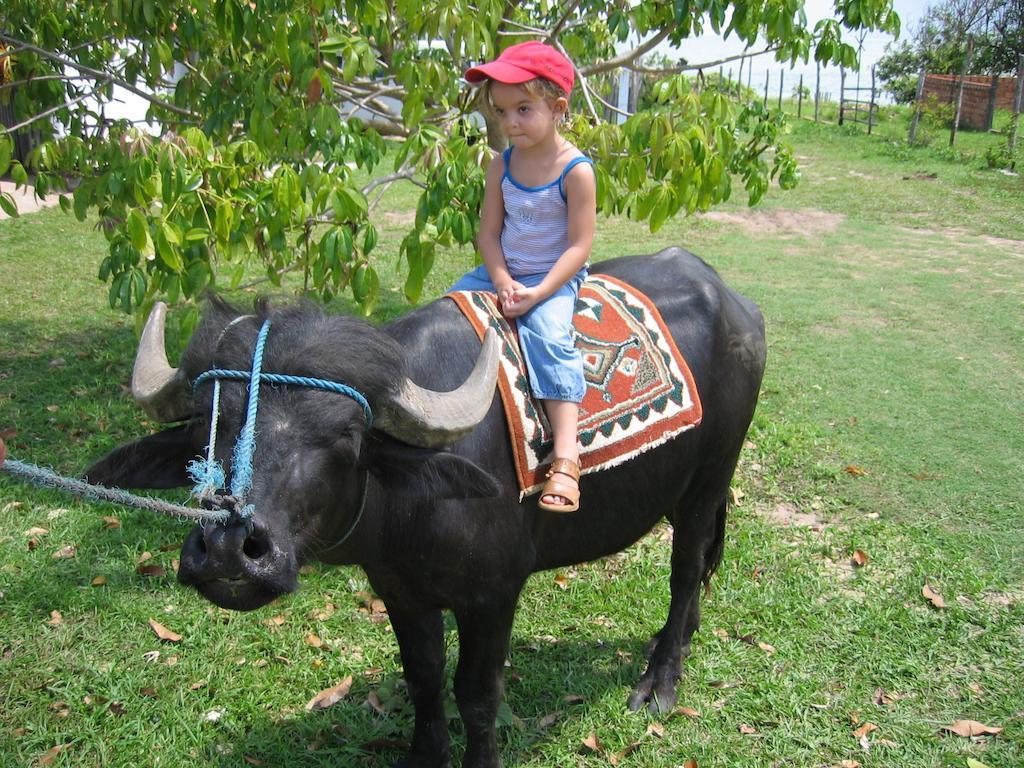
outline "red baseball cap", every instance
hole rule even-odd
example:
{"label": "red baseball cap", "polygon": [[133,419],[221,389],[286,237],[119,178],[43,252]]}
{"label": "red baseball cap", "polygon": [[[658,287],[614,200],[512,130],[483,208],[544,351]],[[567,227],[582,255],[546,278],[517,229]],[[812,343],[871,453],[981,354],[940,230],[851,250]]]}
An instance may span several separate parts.
{"label": "red baseball cap", "polygon": [[573,65],[566,57],[554,48],[537,41],[529,41],[506,48],[494,61],[468,69],[464,76],[469,83],[479,83],[489,79],[508,84],[518,84],[537,78],[547,79],[562,88],[568,95],[571,91],[575,80]]}

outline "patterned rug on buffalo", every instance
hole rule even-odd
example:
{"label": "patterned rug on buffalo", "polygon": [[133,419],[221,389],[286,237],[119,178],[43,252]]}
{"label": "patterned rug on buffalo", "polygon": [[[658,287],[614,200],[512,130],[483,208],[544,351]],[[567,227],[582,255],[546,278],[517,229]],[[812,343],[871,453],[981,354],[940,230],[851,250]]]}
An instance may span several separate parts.
{"label": "patterned rug on buffalo", "polygon": [[[574,320],[577,347],[582,352],[587,389],[580,410],[579,435],[583,475],[617,465],[701,423],[702,409],[692,375],[653,303],[639,291],[606,275],[593,275],[586,280],[581,289]],[[447,293],[470,321],[482,339],[488,327],[496,329],[503,343],[498,383],[509,426],[521,498],[541,489],[552,446],[549,428],[541,407],[530,392],[526,370],[515,329],[501,314],[494,294],[478,291],[462,291]]]}

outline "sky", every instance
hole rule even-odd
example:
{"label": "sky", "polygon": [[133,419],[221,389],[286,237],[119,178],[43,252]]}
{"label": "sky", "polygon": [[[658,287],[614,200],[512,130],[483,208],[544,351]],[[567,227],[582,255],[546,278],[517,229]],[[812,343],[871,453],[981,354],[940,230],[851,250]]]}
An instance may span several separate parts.
{"label": "sky", "polygon": [[[799,64],[792,69],[775,61],[771,54],[756,57],[750,83],[753,89],[763,91],[767,70],[771,70],[768,99],[777,98],[779,71],[784,72],[784,95],[788,98],[802,73],[805,86],[814,94],[816,68],[813,59],[809,65]],[[680,49],[674,50],[662,45],[657,50],[673,58],[683,56],[692,64],[718,60],[724,57],[741,53],[744,45],[734,37],[724,40],[712,33],[686,40]],[[873,32],[865,35],[861,56],[861,86],[870,86],[870,67],[884,54],[886,46],[895,39],[888,33]],[[894,0],[894,6],[901,20],[901,39],[908,39],[929,4],[926,0]],[[836,16],[832,0],[804,0],[809,29],[813,28],[818,20]],[[821,92],[830,94],[833,101],[838,101],[840,77],[838,68],[825,68],[821,76]],[[846,41],[857,45],[857,37],[847,32]],[[731,63],[734,77],[738,75],[739,61]],[[745,63],[743,79],[747,83],[749,71]],[[731,65],[725,65],[726,75]]]}

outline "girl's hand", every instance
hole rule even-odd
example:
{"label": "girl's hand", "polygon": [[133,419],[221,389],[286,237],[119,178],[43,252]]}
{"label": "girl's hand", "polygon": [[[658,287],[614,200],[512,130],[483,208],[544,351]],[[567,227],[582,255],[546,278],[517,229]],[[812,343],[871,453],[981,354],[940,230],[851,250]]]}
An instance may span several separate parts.
{"label": "girl's hand", "polygon": [[512,303],[517,292],[526,289],[522,284],[514,280],[510,280],[508,283],[496,286],[496,291],[499,305],[502,309],[502,312],[508,316],[504,309],[506,305]]}
{"label": "girl's hand", "polygon": [[502,312],[506,318],[514,318],[522,316],[539,303],[544,298],[539,287],[528,288],[521,286],[514,291],[507,301],[501,303]]}

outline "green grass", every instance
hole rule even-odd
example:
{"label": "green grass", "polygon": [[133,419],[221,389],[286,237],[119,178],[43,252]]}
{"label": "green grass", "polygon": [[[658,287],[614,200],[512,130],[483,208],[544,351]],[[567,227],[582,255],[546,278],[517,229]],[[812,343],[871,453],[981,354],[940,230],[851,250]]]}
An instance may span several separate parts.
{"label": "green grass", "polygon": [[[852,759],[864,766],[967,766],[970,757],[992,768],[1024,765],[1022,510],[1024,379],[1024,182],[986,169],[981,153],[972,159],[801,122],[791,139],[805,171],[801,186],[750,211],[737,199],[713,216],[675,220],[654,235],[629,221],[600,220],[596,259],[683,244],[703,256],[766,313],[770,361],[759,408],[738,473],[724,562],[704,603],[704,622],[680,686],[680,704],[698,712],[661,721],[625,712],[625,699],[643,669],[642,646],[665,618],[670,550],[661,529],[617,557],[530,580],[514,630],[501,737],[508,766],[602,766],[622,752],[621,765],[650,766],[831,766]],[[359,610],[366,581],[357,569],[310,568],[300,593],[252,614],[227,614],[173,584],[173,563],[185,526],[134,511],[83,503],[2,479],[0,493],[0,766],[30,766],[56,745],[69,745],[52,763],[67,766],[239,766],[246,756],[267,766],[391,765],[412,728],[392,634]],[[105,288],[93,279],[105,240],[90,228],[52,210],[0,224],[0,429],[17,429],[8,446],[16,458],[74,473],[109,447],[149,430],[125,395],[134,345],[133,321],[106,309]],[[395,262],[404,216],[415,207],[412,190],[394,190],[379,215],[386,264]],[[351,697],[323,713],[306,713],[303,706],[316,692],[352,674]],[[435,297],[471,262],[472,254],[454,252],[440,260],[426,290]],[[960,718],[1004,728],[1001,734],[970,740],[940,730]],[[390,266],[379,316],[386,319],[407,309]],[[180,644],[162,643],[148,628],[152,618],[184,636]],[[135,567],[144,551],[168,573],[141,577]],[[946,608],[936,609],[920,594],[926,583],[944,596]],[[863,746],[853,732],[864,723],[877,725]],[[782,525],[778,518],[799,513],[812,526]],[[464,742],[458,720],[451,721],[457,759]],[[592,732],[602,741],[601,755],[582,746]],[[849,564],[856,549],[871,558],[862,568]],[[53,558],[67,544],[77,547],[74,558]],[[105,528],[104,515],[119,517],[121,527]],[[365,704],[374,691],[385,714]]]}

